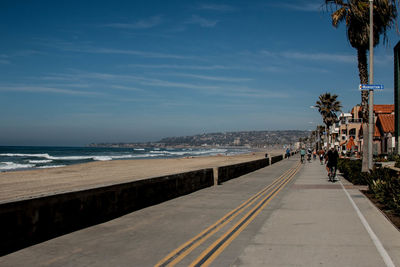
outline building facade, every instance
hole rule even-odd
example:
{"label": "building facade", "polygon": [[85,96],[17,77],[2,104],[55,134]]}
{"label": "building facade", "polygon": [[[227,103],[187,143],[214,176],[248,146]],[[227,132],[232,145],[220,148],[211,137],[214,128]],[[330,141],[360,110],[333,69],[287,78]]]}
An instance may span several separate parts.
{"label": "building facade", "polygon": [[[344,154],[350,154],[357,155],[362,151],[364,139],[363,136],[363,122],[361,114],[362,114],[362,107],[358,105],[353,107],[350,113],[341,113],[336,123],[330,127],[330,143],[335,145],[338,149],[338,151]],[[374,105],[374,125],[373,152],[375,155],[393,153],[395,148],[394,141],[395,141],[394,134],[394,105]]]}

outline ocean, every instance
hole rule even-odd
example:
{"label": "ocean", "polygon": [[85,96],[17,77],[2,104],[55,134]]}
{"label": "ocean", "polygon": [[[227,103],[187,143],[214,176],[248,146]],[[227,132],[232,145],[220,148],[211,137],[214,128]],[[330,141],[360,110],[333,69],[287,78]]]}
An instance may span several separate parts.
{"label": "ocean", "polygon": [[175,158],[188,157],[209,156],[221,154],[226,155],[232,155],[252,152],[250,149],[242,148],[157,148],[153,147],[143,148],[115,148],[71,147],[39,147],[17,146],[0,146],[0,172],[33,169],[57,168],[69,165],[96,161],[127,160],[157,158]]}

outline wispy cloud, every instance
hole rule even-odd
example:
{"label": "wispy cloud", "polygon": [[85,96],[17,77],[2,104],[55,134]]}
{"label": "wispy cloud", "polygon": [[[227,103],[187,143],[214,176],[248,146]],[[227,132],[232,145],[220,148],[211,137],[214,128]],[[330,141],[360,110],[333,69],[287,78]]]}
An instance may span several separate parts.
{"label": "wispy cloud", "polygon": [[17,85],[13,85],[11,86],[0,86],[0,91],[16,92],[20,92],[41,93],[52,93],[59,94],[74,95],[78,95],[95,96],[104,95],[104,94],[96,92],[81,91],[50,87],[42,86],[35,86]]}
{"label": "wispy cloud", "polygon": [[211,65],[207,66],[203,65],[186,65],[166,64],[159,64],[155,65],[149,64],[130,64],[126,67],[139,68],[160,69],[181,69],[202,70],[221,70],[234,69],[238,69],[238,67],[231,66],[217,65]]}
{"label": "wispy cloud", "polygon": [[321,2],[315,2],[315,1],[310,3],[310,2],[303,1],[301,2],[294,3],[292,2],[282,2],[274,4],[271,4],[274,6],[286,9],[297,10],[295,11],[311,12],[320,11],[320,10],[322,6]]}
{"label": "wispy cloud", "polygon": [[231,12],[236,10],[236,8],[232,6],[223,4],[201,4],[198,8],[198,9],[203,10],[207,10],[223,12]]}
{"label": "wispy cloud", "polygon": [[189,83],[173,82],[164,80],[154,79],[142,79],[144,80],[140,82],[143,85],[147,85],[161,87],[180,88],[192,89],[209,90],[215,90],[221,88],[217,86],[212,86],[197,84]]}
{"label": "wispy cloud", "polygon": [[152,28],[161,24],[162,22],[162,17],[160,16],[152,16],[152,17],[145,19],[139,20],[133,23],[112,23],[104,25],[104,26],[109,27],[123,29],[147,29]]}
{"label": "wispy cloud", "polygon": [[52,48],[68,52],[88,53],[91,54],[115,54],[124,55],[137,56],[147,58],[175,59],[196,59],[196,57],[190,56],[186,56],[174,54],[143,51],[139,50],[123,49],[110,48],[98,47],[92,45],[88,43],[75,43],[58,40],[48,40],[42,39],[36,42],[43,46]]}
{"label": "wispy cloud", "polygon": [[259,53],[262,55],[273,58],[281,58],[283,57],[287,59],[306,60],[318,61],[337,62],[348,63],[352,63],[356,62],[356,57],[353,55],[344,54],[322,53],[312,53],[293,51],[273,52],[265,50],[263,50]]}
{"label": "wispy cloud", "polygon": [[213,81],[226,82],[245,82],[253,80],[248,78],[243,78],[225,77],[211,76],[203,75],[189,74],[181,73],[177,73],[173,75],[184,77],[193,78],[197,79]]}
{"label": "wispy cloud", "polygon": [[[252,81],[252,79],[235,77],[226,77],[180,73],[167,74],[169,78],[163,79],[141,76],[104,73],[76,71],[72,74],[63,74],[47,76],[45,80],[51,80],[52,76],[58,81],[63,78],[70,83],[72,81],[90,84],[92,88],[100,88],[142,92],[148,95],[159,91],[160,88],[182,89],[186,89],[199,92],[203,94],[231,97],[236,97],[253,99],[264,98],[262,99],[273,98],[285,98],[289,97],[287,93],[280,91],[273,91],[266,89],[261,89],[249,87],[245,84],[240,85],[239,82],[245,82]],[[186,82],[170,80],[171,76],[178,76],[190,78]],[[221,82],[217,84],[214,82]]]}
{"label": "wispy cloud", "polygon": [[166,80],[130,75],[111,74],[107,73],[87,72],[81,72],[77,71],[73,74],[59,74],[51,75],[44,78],[47,80],[52,80],[54,77],[54,80],[60,81],[64,80],[69,82],[74,81],[79,81],[83,82],[92,81],[92,83],[99,83],[99,80],[101,80],[103,84],[104,82],[113,84],[112,87],[118,89],[123,89],[128,90],[128,88],[132,89],[136,87],[132,87],[124,85],[128,82],[131,83],[135,83],[144,86],[154,86],[159,87],[180,88],[195,89],[210,90],[215,90],[221,87],[216,86],[212,86],[200,84],[191,83],[173,82]]}
{"label": "wispy cloud", "polygon": [[332,54],[322,53],[312,53],[292,52],[285,52],[281,54],[286,58],[293,59],[309,60],[318,61],[330,61],[337,62],[352,63],[356,61],[356,57],[351,55]]}
{"label": "wispy cloud", "polygon": [[114,89],[129,91],[133,91],[142,92],[145,90],[141,89],[131,86],[116,85],[112,85],[111,88]]}
{"label": "wispy cloud", "polygon": [[245,87],[241,87],[233,88],[232,87],[226,92],[231,96],[241,97],[254,98],[286,98],[290,97],[288,94],[280,91],[272,91],[264,89],[257,89]]}
{"label": "wispy cloud", "polygon": [[153,52],[140,51],[136,50],[113,49],[106,48],[94,48],[90,49],[83,49],[79,51],[88,53],[105,54],[122,54],[126,55],[139,56],[147,58],[161,58],[180,59],[193,59],[193,57],[179,55],[173,54],[169,54]]}
{"label": "wispy cloud", "polygon": [[216,20],[206,19],[206,18],[198,16],[199,15],[192,15],[192,17],[186,21],[186,24],[194,24],[199,25],[202,27],[211,28],[216,26],[216,24],[220,21]]}

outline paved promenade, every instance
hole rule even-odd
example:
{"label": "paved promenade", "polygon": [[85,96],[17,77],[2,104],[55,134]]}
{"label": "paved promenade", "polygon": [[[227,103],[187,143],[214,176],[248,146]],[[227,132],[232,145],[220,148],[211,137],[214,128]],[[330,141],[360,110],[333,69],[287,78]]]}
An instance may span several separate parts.
{"label": "paved promenade", "polygon": [[339,177],[340,181],[333,184],[327,181],[326,170],[317,162],[303,164],[303,169],[282,200],[279,208],[275,210],[236,261],[235,266],[400,266],[400,233],[362,193],[343,178]]}
{"label": "paved promenade", "polygon": [[69,234],[13,253],[0,258],[0,266],[166,266],[170,264],[178,266],[200,266],[204,265],[217,266],[400,266],[400,233],[370,202],[358,189],[342,179],[334,184],[328,182],[325,169],[318,161],[302,164],[298,163],[298,157],[293,157],[247,175],[228,181],[222,185],[209,188],[157,205],[137,211],[114,220]]}

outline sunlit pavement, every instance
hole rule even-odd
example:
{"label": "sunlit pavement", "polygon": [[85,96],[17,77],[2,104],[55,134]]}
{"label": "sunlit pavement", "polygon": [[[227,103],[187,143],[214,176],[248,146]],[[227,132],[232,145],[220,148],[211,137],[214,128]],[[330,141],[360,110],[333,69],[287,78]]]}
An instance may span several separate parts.
{"label": "sunlit pavement", "polygon": [[[68,234],[16,252],[0,258],[0,266],[152,266],[166,259],[195,237],[199,237],[181,252],[177,252],[183,258],[176,260],[176,266],[188,266],[207,254],[206,251],[216,251],[213,255],[202,262],[215,266],[381,266],[400,265],[400,233],[360,191],[339,176],[340,181],[333,183],[329,182],[325,168],[319,161],[306,162],[300,166],[298,156],[282,161],[257,171],[229,181],[221,185],[212,187],[147,208],[134,212],[111,221]],[[216,224],[217,228],[205,235],[205,230]],[[214,250],[220,238],[223,244]],[[234,212],[234,216],[228,217]]]}

